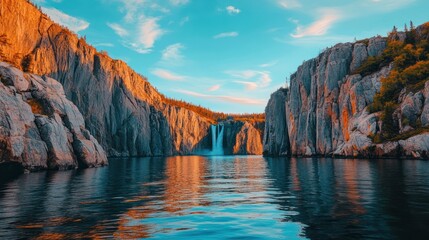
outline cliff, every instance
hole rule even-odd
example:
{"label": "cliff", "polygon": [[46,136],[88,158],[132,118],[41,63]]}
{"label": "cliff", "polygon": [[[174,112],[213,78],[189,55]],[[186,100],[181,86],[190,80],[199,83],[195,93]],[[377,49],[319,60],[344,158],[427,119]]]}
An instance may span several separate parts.
{"label": "cliff", "polygon": [[88,131],[85,127],[83,117],[73,103],[66,99],[63,88],[60,83],[51,78],[24,73],[8,64],[0,62],[0,166],[4,169],[21,171],[25,169],[29,170],[52,169],[73,169],[79,167],[94,167],[108,164],[106,154],[98,142]]}
{"label": "cliff", "polygon": [[4,40],[0,47],[2,58],[21,68],[27,72],[56,79],[63,85],[66,97],[74,103],[82,114],[86,127],[107,152],[109,156],[138,156],[181,155],[190,154],[204,148],[209,148],[209,128],[215,121],[187,108],[172,104],[149,83],[147,79],[134,71],[122,61],[111,59],[107,54],[98,52],[82,38],[53,22],[36,8],[25,0],[2,0],[0,4],[0,34]]}
{"label": "cliff", "polygon": [[286,98],[288,90],[286,89],[279,89],[271,95],[270,99],[265,109],[266,118],[265,123],[265,129],[263,139],[263,155],[281,156],[290,155],[290,145],[287,125],[286,120]]}
{"label": "cliff", "polygon": [[261,155],[263,151],[262,142],[262,134],[264,130],[260,122],[256,122],[230,121],[223,122],[225,127],[224,138],[224,153],[227,155]]}
{"label": "cliff", "polygon": [[[359,42],[339,44],[326,50],[316,58],[304,62],[292,76],[286,98],[279,91],[273,94],[266,109],[266,131],[264,139],[264,154],[269,155],[289,155],[312,156],[317,155],[351,157],[410,157],[421,158],[426,157],[429,149],[429,135],[424,127],[428,125],[427,110],[429,106],[429,82],[424,83],[429,75],[425,65],[418,70],[419,83],[404,83],[400,85],[386,82],[393,74],[410,71],[422,62],[426,57],[419,58],[414,61],[406,60],[410,63],[399,70],[399,60],[403,61],[399,56],[406,55],[403,49],[421,49],[419,54],[425,51],[426,43],[422,42],[407,43],[405,33],[395,33],[394,39],[378,37]],[[369,109],[375,104],[373,98],[389,100],[393,108],[388,112],[382,107],[375,111]],[[422,35],[424,26],[406,35],[416,34],[414,38],[426,39],[428,35]],[[398,86],[389,97],[381,97],[389,86]],[[384,136],[381,140],[375,136]]]}

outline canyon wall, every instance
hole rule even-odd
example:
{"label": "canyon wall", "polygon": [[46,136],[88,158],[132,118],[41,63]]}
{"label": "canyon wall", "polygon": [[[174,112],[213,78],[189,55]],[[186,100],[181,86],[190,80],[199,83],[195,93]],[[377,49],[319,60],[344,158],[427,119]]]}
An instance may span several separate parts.
{"label": "canyon wall", "polygon": [[41,77],[37,75],[24,73],[8,64],[0,62],[0,166],[5,169],[25,170],[56,169],[73,169],[79,167],[94,167],[108,164],[105,152],[98,142],[85,127],[84,119],[74,104],[66,98],[62,85],[54,79],[47,77]]}
{"label": "canyon wall", "polygon": [[265,109],[266,120],[265,121],[265,129],[263,139],[263,154],[273,156],[285,156],[290,154],[290,144],[288,132],[288,127],[286,121],[286,98],[288,90],[283,88],[278,90],[272,94]]}
{"label": "canyon wall", "polygon": [[[386,47],[387,38],[375,37],[362,42],[338,44],[326,50],[317,57],[303,63],[291,77],[289,89],[280,90],[272,95],[266,110],[266,130],[264,140],[264,155],[332,156],[351,157],[404,157],[425,158],[429,149],[429,133],[414,134],[410,137],[398,140],[374,144],[373,137],[380,132],[382,124],[380,112],[369,113],[368,106],[373,102],[374,97],[381,87],[381,79],[389,75],[392,69],[392,65],[381,67],[376,71],[364,77],[359,74],[353,74],[368,57],[380,56]],[[401,120],[407,119],[413,122],[421,121],[424,126],[428,125],[429,94],[429,81],[422,91],[411,91],[404,88],[397,100],[398,107],[395,112],[399,125],[398,134],[414,129],[407,124],[401,124]],[[285,98],[282,92],[288,92]]]}
{"label": "canyon wall", "polygon": [[144,77],[136,73],[123,62],[119,60],[113,60],[105,54],[97,52],[95,48],[87,44],[82,38],[53,22],[33,6],[24,0],[5,0],[1,2],[0,34],[5,34],[10,44],[2,49],[7,58],[17,62],[27,62],[24,70],[40,75],[46,75],[58,80],[63,86],[67,97],[76,105],[83,115],[87,127],[105,149],[107,149],[110,156],[146,156],[184,154],[190,154],[208,132],[210,121],[191,111],[173,106],[164,103],[162,97],[149,83]]}
{"label": "canyon wall", "polygon": [[252,122],[232,121],[226,121],[222,123],[225,125],[224,140],[224,153],[227,155],[261,155],[263,151],[262,142],[262,134],[264,130],[261,122],[257,122],[251,123]]}
{"label": "canyon wall", "polygon": [[[147,79],[134,71],[122,61],[112,59],[105,53],[99,52],[93,47],[86,43],[85,39],[79,37],[65,28],[53,22],[33,5],[24,0],[1,0],[0,5],[0,36],[3,35],[7,43],[0,46],[3,60],[10,62],[28,72],[58,80],[64,87],[65,95],[75,104],[82,114],[86,127],[106,151],[109,156],[155,156],[182,155],[191,154],[201,149],[211,147],[208,136],[210,126],[214,121],[188,109],[167,104],[164,97],[149,83]],[[246,140],[251,138],[246,138],[242,144],[247,144]],[[248,133],[255,134],[254,130]]]}

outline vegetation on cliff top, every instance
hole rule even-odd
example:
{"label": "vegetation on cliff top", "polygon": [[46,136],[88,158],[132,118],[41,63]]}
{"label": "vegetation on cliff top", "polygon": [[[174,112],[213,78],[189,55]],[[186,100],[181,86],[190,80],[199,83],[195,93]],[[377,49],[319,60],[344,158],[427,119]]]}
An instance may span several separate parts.
{"label": "vegetation on cliff top", "polygon": [[386,66],[393,63],[393,69],[387,77],[381,79],[381,91],[375,95],[373,103],[369,107],[369,113],[377,112],[381,111],[382,128],[382,132],[372,138],[377,143],[410,137],[410,133],[420,133],[429,129],[422,127],[420,121],[412,122],[408,122],[404,119],[406,123],[413,127],[415,130],[403,134],[399,134],[399,127],[397,119],[394,119],[394,113],[398,106],[398,99],[404,88],[406,92],[414,92],[424,89],[425,82],[429,80],[429,23],[424,24],[417,29],[415,29],[411,21],[409,30],[405,25],[405,36],[401,38],[395,26],[389,35],[387,46],[383,53],[377,57],[369,57],[355,73],[365,76],[377,71],[382,67]]}
{"label": "vegetation on cliff top", "polygon": [[187,109],[213,121],[214,123],[217,122],[232,119],[236,121],[247,121],[252,123],[261,122],[265,121],[265,113],[254,113],[248,114],[250,113],[236,114],[229,114],[221,112],[215,112],[207,108],[201,106],[195,105],[185,101],[169,98],[161,94],[164,103],[170,105]]}

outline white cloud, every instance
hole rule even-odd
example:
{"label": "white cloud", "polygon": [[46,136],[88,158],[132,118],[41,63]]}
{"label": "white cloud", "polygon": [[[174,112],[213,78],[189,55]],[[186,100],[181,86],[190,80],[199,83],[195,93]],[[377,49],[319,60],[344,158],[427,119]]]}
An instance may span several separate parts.
{"label": "white cloud", "polygon": [[133,36],[129,36],[129,31],[119,25],[110,24],[109,27],[111,27],[118,35],[122,37],[124,46],[129,48],[139,53],[143,54],[150,53],[157,39],[159,39],[165,32],[158,24],[158,18],[145,18],[140,20],[141,21],[134,30],[137,34]]}
{"label": "white cloud", "polygon": [[252,78],[257,75],[257,71],[251,70],[243,70],[241,71],[226,71],[226,73],[233,77],[238,78],[244,79],[248,79]]}
{"label": "white cloud", "polygon": [[241,10],[235,7],[230,5],[231,6],[227,6],[226,9],[227,12],[232,15],[234,14],[238,14],[242,11]]}
{"label": "white cloud", "polygon": [[113,31],[114,29],[115,33],[121,37],[129,36],[127,35],[129,34],[127,30],[120,25],[116,23],[107,23],[107,27],[108,25]]}
{"label": "white cloud", "polygon": [[233,81],[236,83],[242,84],[244,85],[246,90],[250,91],[255,90],[258,88],[258,84],[254,82],[246,81]]}
{"label": "white cloud", "polygon": [[208,88],[208,91],[212,92],[215,91],[219,90],[221,86],[218,84],[216,85],[214,85]]}
{"label": "white cloud", "polygon": [[238,32],[223,32],[225,33],[221,33],[214,36],[213,38],[217,39],[221,38],[232,37],[237,37],[239,35]]}
{"label": "white cloud", "polygon": [[79,33],[77,32],[82,31],[88,28],[90,24],[86,21],[69,15],[63,12],[62,12],[55,8],[50,8],[42,7],[42,11],[48,15],[53,21],[65,26],[74,32]]}
{"label": "white cloud", "polygon": [[274,61],[273,61],[265,63],[259,65],[259,67],[264,68],[270,67],[275,65],[278,64],[278,60]]}
{"label": "white cloud", "polygon": [[174,5],[184,5],[188,3],[190,1],[188,0],[170,0],[170,3]]}
{"label": "white cloud", "polygon": [[295,33],[291,34],[292,37],[297,38],[301,38],[311,36],[324,36],[334,23],[341,19],[341,15],[340,14],[337,10],[331,9],[326,9],[320,12],[320,14],[319,19],[307,26],[301,26],[301,25],[295,21],[295,23],[297,23],[297,27]]}
{"label": "white cloud", "polygon": [[289,9],[298,8],[302,6],[300,2],[297,0],[278,0],[278,4],[284,8]]}
{"label": "white cloud", "polygon": [[159,26],[157,22],[160,19],[156,18],[148,18],[144,20],[140,24],[139,28],[139,32],[138,41],[143,47],[149,51],[151,50],[151,49],[154,45],[155,41],[165,33]]}
{"label": "white cloud", "polygon": [[148,5],[150,9],[161,12],[162,13],[169,13],[170,11],[171,10],[162,6],[157,3],[153,2],[154,3],[148,4]]}
{"label": "white cloud", "polygon": [[160,78],[171,81],[182,81],[187,77],[185,76],[184,76],[176,74],[164,69],[154,69],[151,73]]}
{"label": "white cloud", "polygon": [[179,43],[178,43],[167,46],[162,52],[162,56],[161,60],[165,62],[168,62],[179,61],[183,59],[183,57],[180,50],[184,48],[183,44]]}
{"label": "white cloud", "polygon": [[265,105],[266,101],[261,99],[245,98],[232,96],[220,95],[209,95],[191,91],[185,90],[178,90],[175,92],[179,92],[187,95],[192,96],[209,99],[219,100],[220,101],[238,104],[253,105]]}
{"label": "white cloud", "polygon": [[255,90],[258,88],[268,87],[272,80],[270,74],[271,73],[267,71],[247,70],[243,70],[239,71],[226,71],[227,74],[235,78],[238,78],[242,80],[237,80],[233,82],[238,83],[244,85],[246,90]]}
{"label": "white cloud", "polygon": [[121,0],[123,4],[123,6],[121,10],[123,12],[125,12],[124,20],[127,22],[132,22],[136,20],[137,19],[136,14],[141,8],[145,6],[146,2],[146,0]]}

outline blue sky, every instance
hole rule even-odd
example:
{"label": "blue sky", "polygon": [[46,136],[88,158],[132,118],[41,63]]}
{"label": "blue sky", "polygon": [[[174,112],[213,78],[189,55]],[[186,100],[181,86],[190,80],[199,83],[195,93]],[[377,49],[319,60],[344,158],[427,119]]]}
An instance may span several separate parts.
{"label": "blue sky", "polygon": [[218,111],[234,113],[250,113],[263,111],[271,93],[286,83],[286,79],[303,61],[314,57],[326,48],[334,45],[339,42],[351,42],[376,35],[386,35],[395,24],[400,29],[411,20],[417,25],[429,21],[427,10],[429,6],[429,0],[169,0],[32,0],[38,5],[53,19],[70,28],[82,36],[86,36],[88,42],[98,49],[107,51],[111,57],[125,61],[135,70],[148,78],[152,85],[167,96],[180,99]]}

